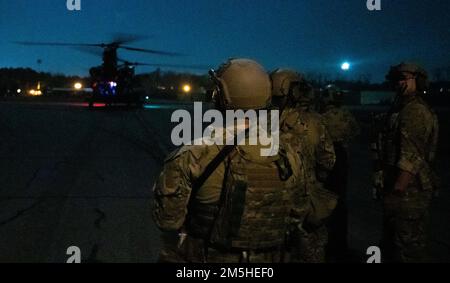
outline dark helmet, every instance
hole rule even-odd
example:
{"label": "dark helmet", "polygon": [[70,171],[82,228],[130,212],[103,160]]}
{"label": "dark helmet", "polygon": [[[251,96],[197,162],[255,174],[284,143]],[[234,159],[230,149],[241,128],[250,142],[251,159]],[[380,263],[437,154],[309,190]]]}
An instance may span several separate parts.
{"label": "dark helmet", "polygon": [[416,64],[412,63],[402,63],[398,65],[392,66],[386,76],[386,80],[391,83],[395,83],[403,78],[403,73],[408,73],[412,74],[416,76],[416,85],[418,91],[425,91],[428,86],[428,74],[423,68]]}
{"label": "dark helmet", "polygon": [[211,70],[210,75],[216,86],[213,97],[219,109],[263,109],[268,107],[271,97],[271,84],[270,79],[267,73],[261,65],[255,61],[248,59],[230,59],[221,65],[217,71]]}

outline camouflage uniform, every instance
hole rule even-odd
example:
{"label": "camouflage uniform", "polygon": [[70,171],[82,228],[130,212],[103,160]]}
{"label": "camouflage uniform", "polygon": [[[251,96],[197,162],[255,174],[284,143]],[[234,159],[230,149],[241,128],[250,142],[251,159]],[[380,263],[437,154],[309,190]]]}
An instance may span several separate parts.
{"label": "camouflage uniform", "polygon": [[[184,146],[167,158],[163,171],[154,187],[153,218],[159,228],[165,231],[180,231],[178,242],[175,236],[165,238],[159,261],[168,262],[203,262],[214,263],[227,262],[231,263],[248,262],[278,262],[282,261],[289,216],[294,198],[294,189],[300,186],[302,168],[299,158],[289,145],[281,144],[278,154],[268,157],[261,157],[261,145],[237,145],[221,159],[217,159],[224,151],[224,146],[204,145]],[[217,74],[212,71],[211,76],[216,85],[214,97],[218,109],[263,109],[268,106],[271,94],[269,77],[258,63],[245,59],[234,59],[221,66]],[[210,171],[205,180],[204,173]],[[234,128],[224,130],[234,132]],[[215,163],[214,169],[208,170]]]}
{"label": "camouflage uniform", "polygon": [[[167,262],[227,262],[236,263],[245,261],[256,262],[280,262],[284,243],[288,214],[292,206],[293,190],[300,178],[299,174],[301,170],[298,159],[292,151],[284,151],[293,173],[287,181],[281,180],[277,164],[284,159],[279,155],[271,157],[260,157],[260,146],[237,146],[235,152],[229,156],[229,160],[223,161],[200,188],[192,195],[193,185],[214,157],[219,154],[221,146],[204,146],[185,146],[174,153],[166,160],[163,171],[154,188],[154,199],[153,217],[156,223],[162,230],[173,231],[183,229],[187,236],[182,247],[176,248],[176,243],[166,241],[160,260]],[[246,191],[240,204],[237,197],[233,195],[233,205],[242,207],[240,213],[232,213],[226,219],[231,222],[232,235],[230,248],[210,242],[211,234],[220,207],[223,190],[224,178],[226,184],[236,184],[237,180],[246,185]],[[229,164],[230,172],[225,178],[226,168]],[[248,256],[242,256],[245,251]]]}
{"label": "camouflage uniform", "polygon": [[322,114],[329,133],[333,142],[336,155],[336,163],[333,169],[329,175],[326,182],[325,187],[339,195],[339,199],[338,204],[328,223],[329,241],[327,248],[327,255],[338,260],[344,258],[348,249],[347,237],[348,233],[348,217],[347,198],[348,160],[348,146],[350,141],[359,134],[360,130],[359,126],[354,117],[349,111],[343,108],[338,104],[330,103],[324,107]]}
{"label": "camouflage uniform", "polygon": [[360,128],[358,123],[355,118],[351,113],[351,112],[344,108],[331,105],[327,105],[323,113],[321,113],[328,131],[333,142],[341,144],[344,148],[348,148],[349,142],[357,136],[358,136],[360,132]]}
{"label": "camouflage uniform", "polygon": [[280,121],[281,124],[280,129],[282,133],[282,139],[289,141],[292,146],[298,149],[303,161],[308,161],[307,171],[308,183],[310,187],[321,187],[327,172],[331,170],[335,163],[335,154],[332,141],[324,123],[323,117],[319,114],[310,110],[306,107],[298,107],[296,108],[288,108],[283,111]]}
{"label": "camouflage uniform", "polygon": [[[392,260],[404,262],[417,262],[424,261],[426,257],[426,226],[429,208],[434,188],[436,187],[436,178],[432,168],[438,137],[438,122],[435,114],[420,97],[414,96],[401,100],[399,104],[389,116],[383,142],[384,155],[383,159],[384,187],[383,195],[384,203],[384,216],[383,245],[387,260]],[[408,186],[404,195],[394,194],[393,189],[399,170],[407,171],[415,176]]]}
{"label": "camouflage uniform", "polygon": [[[304,193],[303,199],[297,206],[303,213],[303,217],[299,217],[298,222],[302,222],[301,228],[297,231],[298,235],[293,238],[298,238],[300,244],[292,254],[292,261],[305,262],[325,262],[325,247],[328,241],[327,229],[323,222],[335,207],[329,204],[330,198],[334,200],[335,196],[327,193],[324,189],[323,182],[328,172],[333,168],[335,161],[335,154],[332,142],[320,115],[311,111],[304,107],[298,108],[288,108],[283,112],[281,120],[281,140],[292,145],[297,151],[305,168],[305,187],[298,190]],[[316,216],[312,217],[313,214],[321,214],[320,218]]]}
{"label": "camouflage uniform", "polygon": [[[392,68],[387,78],[396,84],[398,94],[397,99],[387,117],[381,145],[382,166],[384,182],[382,190],[384,214],[383,219],[383,235],[382,244],[385,261],[408,262],[421,262],[427,260],[426,247],[426,226],[428,219],[428,213],[433,193],[438,185],[437,178],[433,169],[433,165],[436,153],[439,129],[437,116],[417,93],[426,87],[426,74],[418,65],[408,64],[401,64]],[[413,84],[411,79],[416,79]]]}
{"label": "camouflage uniform", "polygon": [[321,182],[328,171],[332,169],[335,161],[335,156],[333,145],[320,115],[309,110],[311,87],[297,72],[286,69],[278,69],[271,73],[273,92],[273,104],[283,110],[280,121],[281,141],[291,145],[296,151],[304,166],[305,180],[297,190],[295,208],[292,213],[290,234],[288,248],[291,262],[325,262],[324,248],[327,240],[326,228],[323,223],[333,209],[336,201],[336,197],[324,190]]}

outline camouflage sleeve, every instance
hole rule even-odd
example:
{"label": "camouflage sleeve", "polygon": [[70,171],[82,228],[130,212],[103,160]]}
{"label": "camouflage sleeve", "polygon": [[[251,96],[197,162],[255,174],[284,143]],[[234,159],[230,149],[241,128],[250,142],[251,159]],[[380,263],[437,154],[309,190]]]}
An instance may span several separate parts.
{"label": "camouflage sleeve", "polygon": [[160,229],[167,231],[177,230],[181,228],[185,220],[187,212],[187,208],[191,193],[191,179],[189,165],[188,165],[191,158],[191,152],[181,149],[180,149],[166,159],[163,170],[160,175],[153,188],[154,197],[153,204],[152,215],[155,222]]}
{"label": "camouflage sleeve", "polygon": [[318,164],[322,170],[329,171],[333,169],[336,159],[334,148],[333,141],[323,121],[320,124],[320,133],[318,149],[316,152],[316,159]]}
{"label": "camouflage sleeve", "polygon": [[400,155],[397,163],[397,167],[413,174],[417,174],[424,165],[426,159],[425,155],[427,144],[427,139],[429,136],[432,129],[432,123],[431,118],[426,108],[423,105],[417,104],[408,106],[401,112],[399,117],[400,137]]}

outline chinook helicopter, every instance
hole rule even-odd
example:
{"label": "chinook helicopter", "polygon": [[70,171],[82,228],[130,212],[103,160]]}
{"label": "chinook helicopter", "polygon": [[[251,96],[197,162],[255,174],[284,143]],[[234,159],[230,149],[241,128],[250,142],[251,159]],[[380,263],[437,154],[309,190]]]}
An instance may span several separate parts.
{"label": "chinook helicopter", "polygon": [[[168,67],[175,68],[200,69],[208,69],[204,66],[192,65],[158,64],[132,62],[119,58],[117,53],[118,49],[151,54],[162,56],[184,56],[179,53],[132,47],[125,44],[144,39],[144,37],[129,35],[118,34],[110,43],[71,43],[49,42],[15,42],[15,44],[41,46],[61,46],[76,47],[78,50],[102,56],[102,65],[90,68],[89,70],[92,93],[88,99],[89,107],[92,108],[96,102],[104,103],[108,106],[118,103],[125,103],[129,106],[133,104],[137,106],[142,106],[143,102],[139,95],[133,88],[133,83],[136,66]],[[91,48],[101,48],[103,52],[99,52]]]}

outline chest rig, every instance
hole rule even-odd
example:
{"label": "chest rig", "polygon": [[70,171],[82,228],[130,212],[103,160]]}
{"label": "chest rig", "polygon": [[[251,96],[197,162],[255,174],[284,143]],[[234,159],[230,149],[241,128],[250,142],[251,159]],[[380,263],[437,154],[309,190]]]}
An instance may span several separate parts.
{"label": "chest rig", "polygon": [[211,246],[226,250],[234,249],[251,250],[271,248],[281,246],[285,238],[286,220],[290,211],[291,191],[286,184],[286,180],[292,176],[292,170],[288,160],[280,155],[275,159],[262,159],[254,160],[247,158],[245,154],[238,149],[225,158],[226,166],[225,175],[223,181],[223,186],[219,203],[214,205],[193,205],[190,216],[190,233],[202,238]]}

